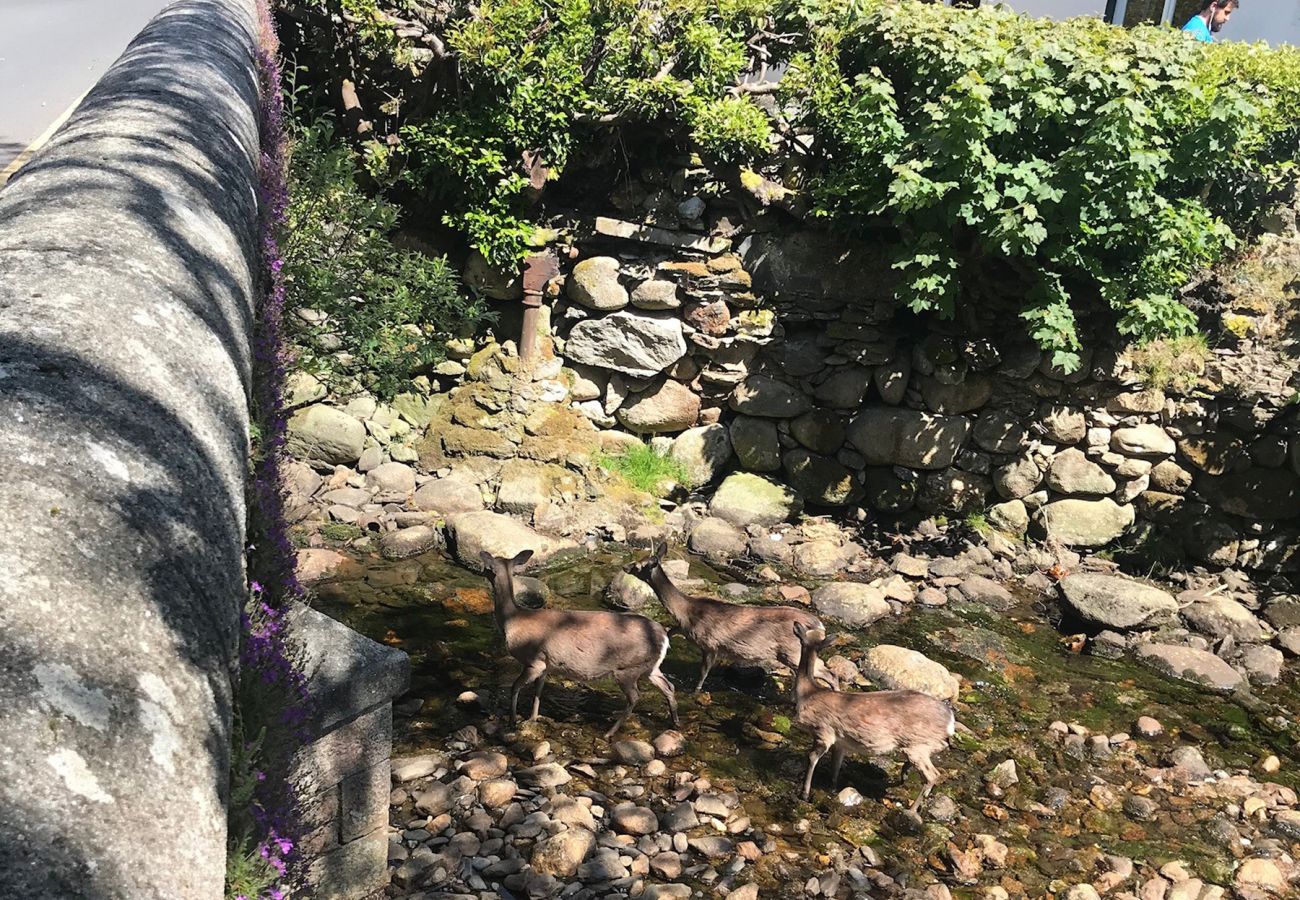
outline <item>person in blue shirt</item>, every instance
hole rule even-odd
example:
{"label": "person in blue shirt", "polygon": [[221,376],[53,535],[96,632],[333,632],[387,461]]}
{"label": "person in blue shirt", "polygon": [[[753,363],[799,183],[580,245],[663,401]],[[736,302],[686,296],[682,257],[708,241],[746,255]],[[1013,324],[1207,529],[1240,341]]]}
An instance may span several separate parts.
{"label": "person in blue shirt", "polygon": [[1228,21],[1237,4],[1237,0],[1204,0],[1201,10],[1186,23],[1182,30],[1199,42],[1214,42],[1214,33],[1218,33]]}

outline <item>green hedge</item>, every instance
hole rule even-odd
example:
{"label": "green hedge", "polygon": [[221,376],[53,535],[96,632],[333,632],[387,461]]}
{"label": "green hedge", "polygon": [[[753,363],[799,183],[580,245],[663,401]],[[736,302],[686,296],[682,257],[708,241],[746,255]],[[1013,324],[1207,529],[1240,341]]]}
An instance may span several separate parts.
{"label": "green hedge", "polygon": [[[879,237],[898,247],[899,299],[917,310],[952,316],[959,306],[1015,296],[1032,335],[1068,370],[1078,364],[1077,314],[1099,299],[1113,309],[1118,330],[1139,339],[1191,333],[1197,321],[1176,295],[1193,271],[1218,259],[1292,176],[1300,111],[1300,53],[1240,44],[1200,45],[1167,28],[1119,29],[1089,18],[1060,23],[1025,18],[1002,8],[959,10],[916,2],[729,0],[485,0],[474,7],[459,3],[434,15],[421,3],[400,3],[400,12],[424,18],[446,45],[442,62],[412,59],[372,0],[289,0],[307,22],[306,7],[347,12],[353,25],[343,38],[361,88],[390,109],[368,151],[375,175],[405,180],[447,210],[447,220],[496,263],[509,264],[523,253],[532,230],[530,186],[519,161],[524,151],[540,151],[555,178],[573,158],[617,130],[648,125],[719,165],[741,163],[790,173],[810,194],[812,213],[838,228]],[[789,65],[777,98],[783,121],[774,124],[751,94],[733,87],[760,52]],[[303,47],[322,43],[303,28]]]}

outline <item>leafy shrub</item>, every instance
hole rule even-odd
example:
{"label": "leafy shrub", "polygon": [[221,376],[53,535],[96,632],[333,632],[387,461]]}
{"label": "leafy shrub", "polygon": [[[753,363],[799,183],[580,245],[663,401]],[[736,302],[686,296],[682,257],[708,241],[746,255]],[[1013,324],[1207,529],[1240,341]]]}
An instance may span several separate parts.
{"label": "leafy shrub", "polygon": [[[1192,334],[1198,322],[1176,293],[1192,273],[1220,258],[1292,171],[1300,138],[1300,53],[1231,43],[1205,47],[1168,28],[1121,29],[1084,17],[1064,22],[1026,18],[999,6],[968,10],[901,0],[485,0],[430,9],[403,2],[443,37],[446,52],[412,79],[408,60],[375,35],[374,18],[353,15],[365,91],[389,115],[368,144],[372,172],[403,179],[448,210],[446,218],[496,265],[511,265],[529,246],[536,189],[523,160],[540,157],[553,179],[584,150],[611,138],[609,131],[647,126],[713,162],[792,168],[812,192],[812,212],[829,226],[893,244],[898,298],[915,310],[951,317],[960,308],[1013,297],[1028,331],[1066,371],[1079,365],[1078,319],[1104,304],[1121,333],[1141,341]],[[763,64],[786,65],[778,96],[779,128],[737,81]],[[373,8],[376,0],[322,0],[326,12],[344,5]]]}
{"label": "leafy shrub", "polygon": [[296,132],[291,150],[290,201],[284,248],[287,313],[298,329],[298,367],[338,383],[348,373],[339,356],[371,382],[365,386],[381,396],[396,394],[413,373],[442,359],[444,337],[465,331],[485,315],[482,304],[461,291],[455,274],[445,260],[396,246],[390,239],[400,219],[397,206],[362,189],[353,150],[336,139],[330,121],[321,120]]}
{"label": "leafy shrub", "polygon": [[603,453],[597,456],[597,462],[600,467],[621,477],[638,490],[657,496],[664,496],[666,483],[683,484],[687,482],[687,474],[682,464],[671,458],[658,454],[649,444],[637,444],[620,453]]}

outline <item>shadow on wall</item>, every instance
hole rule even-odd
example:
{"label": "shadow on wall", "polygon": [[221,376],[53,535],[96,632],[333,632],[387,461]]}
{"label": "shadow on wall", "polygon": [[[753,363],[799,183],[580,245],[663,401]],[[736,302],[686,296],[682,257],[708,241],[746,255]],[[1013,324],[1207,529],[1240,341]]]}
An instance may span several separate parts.
{"label": "shadow on wall", "polygon": [[142,32],[50,143],[0,191],[0,450],[6,469],[0,512],[8,525],[0,538],[0,770],[0,895],[27,897],[218,897],[222,890],[231,693],[243,583],[244,500],[257,232],[258,87],[254,65],[255,21],[246,0],[186,0],[167,9]]}

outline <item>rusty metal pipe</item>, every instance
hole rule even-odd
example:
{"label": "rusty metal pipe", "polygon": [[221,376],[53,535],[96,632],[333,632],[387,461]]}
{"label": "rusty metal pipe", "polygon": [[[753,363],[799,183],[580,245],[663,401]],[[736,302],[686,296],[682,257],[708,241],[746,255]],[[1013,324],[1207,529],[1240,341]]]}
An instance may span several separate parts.
{"label": "rusty metal pipe", "polygon": [[559,275],[558,262],[553,252],[545,251],[532,254],[525,259],[523,271],[523,318],[519,343],[520,360],[527,363],[534,359],[538,351],[538,330],[539,312],[547,283]]}

